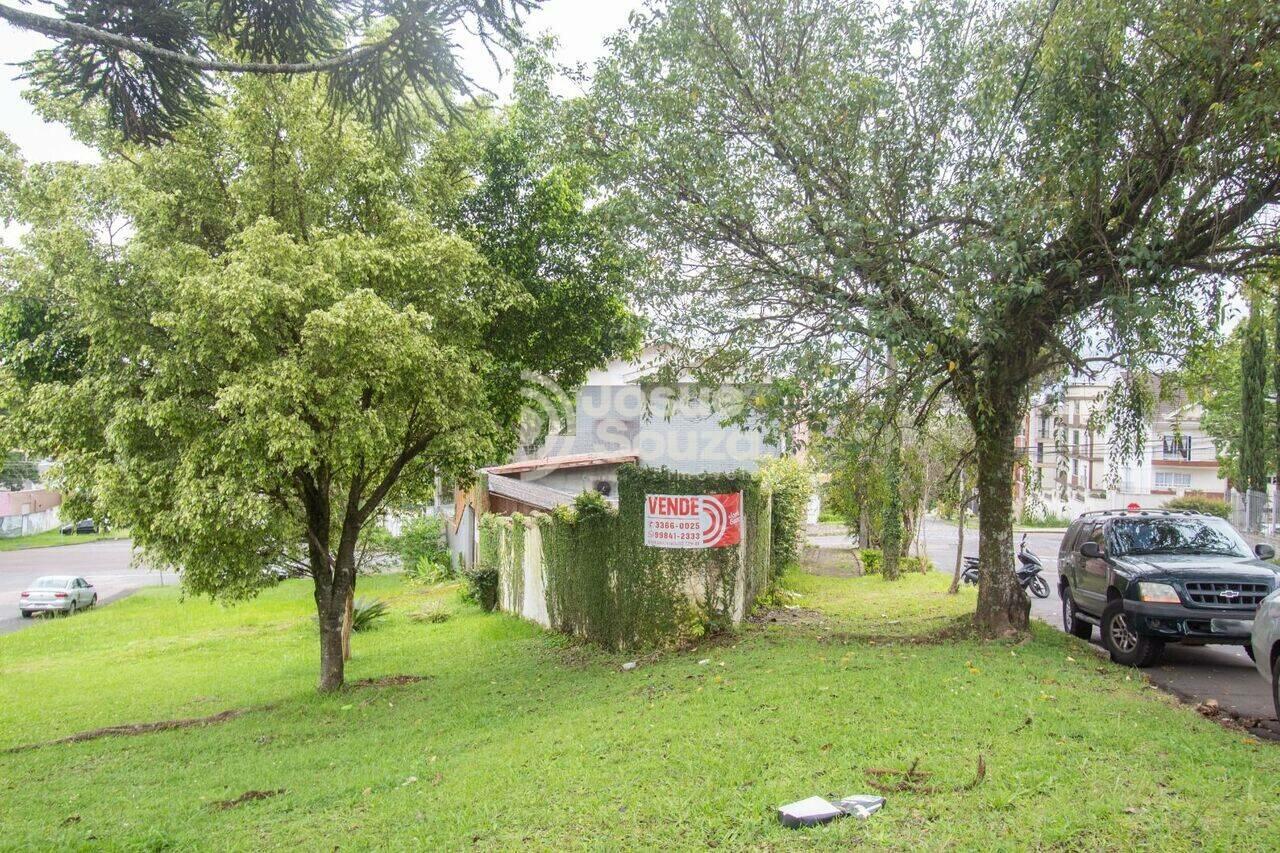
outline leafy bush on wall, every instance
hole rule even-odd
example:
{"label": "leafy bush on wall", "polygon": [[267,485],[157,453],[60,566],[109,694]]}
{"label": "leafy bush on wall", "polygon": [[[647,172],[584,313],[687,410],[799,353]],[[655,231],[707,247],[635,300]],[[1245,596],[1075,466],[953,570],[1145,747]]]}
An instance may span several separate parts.
{"label": "leafy bush on wall", "polygon": [[760,468],[761,481],[771,492],[771,547],[770,580],[774,580],[784,572],[788,566],[799,561],[804,542],[808,506],[813,493],[813,474],[809,467],[793,457],[786,456],[762,461]]}
{"label": "leafy bush on wall", "polygon": [[[672,471],[625,466],[619,472],[620,505],[616,511],[602,496],[589,492],[579,496],[574,505],[533,517],[539,529],[548,618],[554,628],[613,649],[653,646],[699,636],[733,623],[736,609],[747,608],[768,585],[771,537],[769,491],[750,474],[683,475]],[[709,494],[739,492],[743,492],[744,540],[741,548],[678,550],[652,548],[644,546],[644,500],[646,494]],[[505,608],[519,611],[515,576],[522,578],[522,519],[487,516],[482,522],[478,566],[501,566],[504,579],[500,585]]]}

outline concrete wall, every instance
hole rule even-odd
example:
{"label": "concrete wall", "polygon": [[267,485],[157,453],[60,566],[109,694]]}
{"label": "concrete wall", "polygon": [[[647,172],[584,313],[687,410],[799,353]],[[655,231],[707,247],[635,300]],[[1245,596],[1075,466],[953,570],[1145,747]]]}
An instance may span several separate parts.
{"label": "concrete wall", "polygon": [[30,489],[17,491],[0,491],[0,537],[13,537],[44,532],[58,527],[60,523],[59,509],[62,499],[60,493],[45,489]]}

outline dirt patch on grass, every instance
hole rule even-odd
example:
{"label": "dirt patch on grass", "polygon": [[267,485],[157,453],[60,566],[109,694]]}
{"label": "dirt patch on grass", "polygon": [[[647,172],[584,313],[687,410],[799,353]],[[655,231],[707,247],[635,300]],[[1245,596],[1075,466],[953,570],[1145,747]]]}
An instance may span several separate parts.
{"label": "dirt patch on grass", "polygon": [[[831,632],[820,638],[822,642],[845,643],[865,643],[875,645],[888,645],[893,644],[926,646],[948,644],[955,642],[979,638],[973,624],[971,615],[965,615],[947,619],[938,626],[928,626],[918,634],[900,634],[884,631],[850,632]],[[881,623],[884,628],[890,627],[897,622]]]}
{"label": "dirt patch on grass", "polygon": [[287,793],[287,789],[282,788],[271,790],[250,790],[233,799],[218,801],[211,804],[211,808],[219,810],[228,810],[250,802],[263,800]]}
{"label": "dirt patch on grass", "polygon": [[979,754],[974,778],[963,785],[941,786],[930,783],[931,772],[918,769],[919,759],[915,760],[908,769],[888,768],[869,768],[863,771],[870,778],[869,785],[882,793],[897,793],[904,792],[929,794],[968,791],[980,786],[986,777],[986,766],[983,754]]}
{"label": "dirt patch on grass", "polygon": [[782,606],[765,608],[753,613],[748,617],[748,621],[755,624],[808,625],[819,625],[827,622],[827,617],[819,611],[813,609],[796,606]]}
{"label": "dirt patch on grass", "polygon": [[381,687],[401,686],[419,683],[428,680],[429,676],[402,674],[357,680],[347,685],[351,688]]}
{"label": "dirt patch on grass", "polygon": [[51,746],[83,742],[108,737],[145,735],[151,733],[219,724],[239,717],[249,713],[249,709],[232,709],[205,717],[167,720],[152,722],[115,725],[82,732],[50,741],[11,747],[4,750],[4,754],[12,754]]}

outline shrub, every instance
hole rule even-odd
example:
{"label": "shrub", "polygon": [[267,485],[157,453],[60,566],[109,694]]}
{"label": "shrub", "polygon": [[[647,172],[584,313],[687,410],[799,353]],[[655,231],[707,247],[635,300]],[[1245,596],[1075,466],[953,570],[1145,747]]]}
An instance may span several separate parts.
{"label": "shrub", "polygon": [[452,575],[452,562],[446,543],[444,531],[444,520],[437,515],[415,517],[404,524],[399,537],[395,540],[405,573],[413,577],[423,565],[424,559],[428,566],[445,567],[445,577]]}
{"label": "shrub", "polygon": [[484,611],[492,611],[497,607],[499,576],[498,568],[481,565],[463,571],[466,584],[461,597],[465,602],[478,604]]}
{"label": "shrub", "polygon": [[377,622],[387,616],[388,610],[386,603],[378,599],[371,599],[358,598],[353,603],[352,623],[351,625],[352,631],[359,632],[369,630],[375,626]]}
{"label": "shrub", "polygon": [[798,561],[803,547],[807,512],[813,489],[813,477],[809,467],[792,457],[780,457],[762,461],[760,468],[761,481],[772,492],[770,579],[774,580],[782,574],[788,566]]}
{"label": "shrub", "polygon": [[1218,517],[1227,520],[1231,518],[1231,507],[1225,500],[1204,496],[1185,496],[1172,499],[1164,504],[1164,508],[1172,510],[1187,510],[1200,512]]}
{"label": "shrub", "polygon": [[901,570],[905,572],[915,571],[925,575],[934,569],[934,565],[928,557],[904,557],[900,560]]}
{"label": "shrub", "polygon": [[444,607],[438,602],[431,602],[416,611],[410,613],[409,617],[412,621],[431,624],[437,624],[445,622],[451,618],[452,612]]}
{"label": "shrub", "polygon": [[411,580],[419,583],[428,584],[440,583],[452,577],[452,567],[446,556],[442,561],[439,557],[422,556],[413,567],[406,567],[405,574]]}
{"label": "shrub", "polygon": [[882,552],[877,549],[861,549],[858,553],[859,560],[862,566],[863,574],[868,575],[878,574],[882,571],[883,557]]}

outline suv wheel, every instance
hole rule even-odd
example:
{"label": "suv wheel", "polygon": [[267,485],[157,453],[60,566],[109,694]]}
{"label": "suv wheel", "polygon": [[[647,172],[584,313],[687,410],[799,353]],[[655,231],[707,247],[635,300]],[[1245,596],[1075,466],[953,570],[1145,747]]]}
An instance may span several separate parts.
{"label": "suv wheel", "polygon": [[1112,661],[1121,665],[1135,667],[1144,667],[1152,665],[1159,657],[1165,645],[1159,640],[1139,635],[1134,629],[1131,621],[1124,611],[1122,601],[1112,601],[1104,610],[1101,622],[1101,630],[1103,642],[1109,653]]}
{"label": "suv wheel", "polygon": [[1271,665],[1271,675],[1273,702],[1276,714],[1277,720],[1280,720],[1280,649],[1272,654]]}
{"label": "suv wheel", "polygon": [[1066,633],[1085,640],[1091,640],[1093,625],[1078,618],[1076,606],[1068,585],[1063,585],[1061,591],[1063,627]]}

